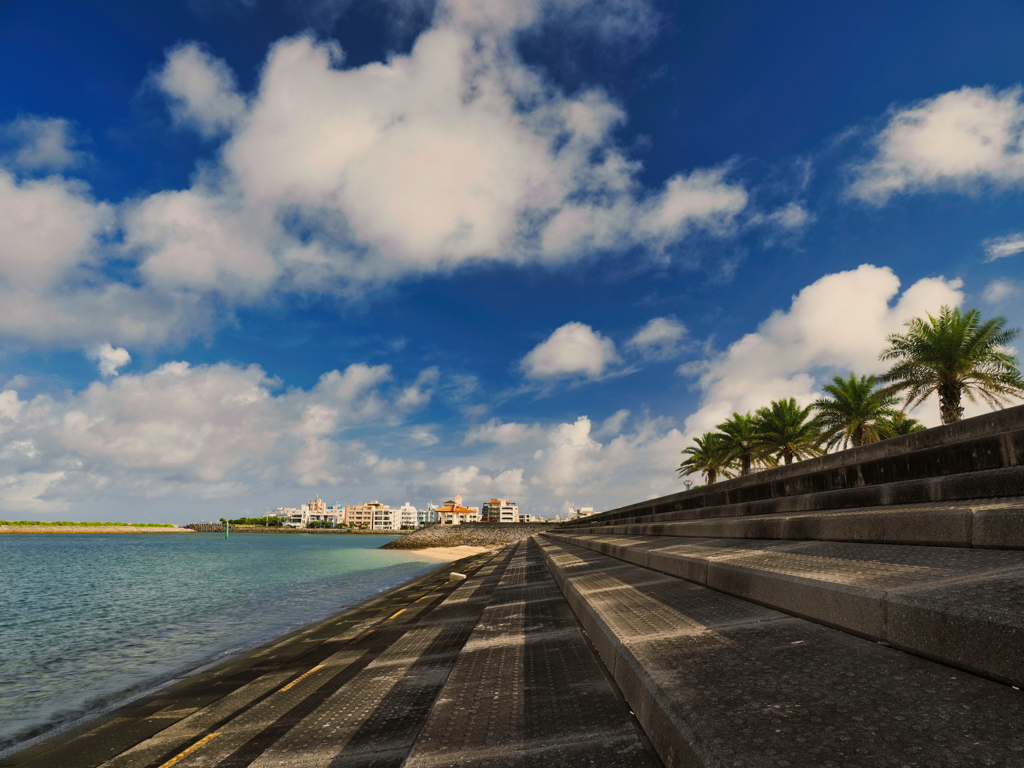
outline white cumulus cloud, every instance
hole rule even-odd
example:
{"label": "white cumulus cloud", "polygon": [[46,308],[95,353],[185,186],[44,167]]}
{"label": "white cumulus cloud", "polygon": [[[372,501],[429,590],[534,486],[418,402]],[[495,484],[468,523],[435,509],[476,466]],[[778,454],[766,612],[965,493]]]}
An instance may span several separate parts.
{"label": "white cumulus cloud", "polygon": [[131,362],[131,357],[125,348],[116,348],[107,342],[92,348],[88,353],[88,357],[97,362],[101,374],[106,377],[117,376],[119,369]]}
{"label": "white cumulus cloud", "polygon": [[636,333],[627,343],[627,347],[635,349],[645,356],[654,359],[667,359],[675,355],[679,350],[680,345],[687,332],[686,327],[676,319],[669,317],[659,317],[651,320]]}
{"label": "white cumulus cloud", "polygon": [[80,164],[84,157],[83,153],[74,149],[75,142],[71,134],[71,125],[67,120],[60,118],[43,118],[23,116],[0,128],[0,135],[17,145],[17,149],[5,158],[6,162],[15,167],[29,171],[61,171]]}
{"label": "white cumulus cloud", "polygon": [[923,278],[906,289],[894,304],[901,282],[891,269],[865,264],[854,270],[826,275],[800,291],[786,310],[777,310],[753,332],[744,336],[721,353],[696,365],[684,365],[680,372],[690,375],[697,373],[702,396],[700,408],[686,420],[686,433],[692,435],[711,430],[734,412],[744,413],[767,405],[771,400],[794,397],[805,406],[819,396],[819,386],[836,374],[847,375],[851,370],[860,375],[883,372],[887,365],[878,360],[888,334],[902,332],[905,320],[937,312],[942,305],[958,306],[964,297],[959,279]]}
{"label": "white cumulus cloud", "polygon": [[946,190],[975,193],[987,185],[998,187],[1020,187],[1024,182],[1024,105],[1020,86],[1001,91],[986,87],[980,88],[964,87],[894,112],[885,127],[875,139],[876,155],[855,169],[855,178],[848,190],[848,195],[879,206],[897,194]]}
{"label": "white cumulus cloud", "polygon": [[587,325],[577,322],[570,322],[555,330],[551,336],[528,353],[521,362],[521,368],[527,377],[534,380],[551,381],[581,376],[589,378],[598,378],[604,374],[608,367],[620,361],[613,341],[597,332]]}
{"label": "white cumulus cloud", "polygon": [[225,63],[193,43],[176,46],[168,52],[165,65],[155,77],[156,85],[168,96],[172,114],[176,121],[194,126],[203,135],[209,137],[230,129],[245,111],[245,102],[237,91],[234,74]]}

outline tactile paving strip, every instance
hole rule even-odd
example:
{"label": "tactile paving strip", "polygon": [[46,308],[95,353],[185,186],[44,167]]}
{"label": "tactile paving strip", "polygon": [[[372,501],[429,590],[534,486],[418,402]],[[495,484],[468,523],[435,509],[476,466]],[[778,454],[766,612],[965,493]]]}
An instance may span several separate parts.
{"label": "tactile paving strip", "polygon": [[642,743],[621,700],[617,698],[534,545],[530,540],[522,542],[470,638],[406,762],[404,768],[424,768],[428,766],[576,766],[595,763],[604,766],[656,766],[658,761]]}

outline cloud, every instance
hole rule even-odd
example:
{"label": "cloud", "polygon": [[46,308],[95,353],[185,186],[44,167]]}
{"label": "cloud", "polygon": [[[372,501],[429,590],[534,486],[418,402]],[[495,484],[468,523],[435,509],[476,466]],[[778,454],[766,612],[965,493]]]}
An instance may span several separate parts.
{"label": "cloud", "polygon": [[635,349],[647,358],[663,360],[673,357],[679,350],[679,346],[687,332],[686,327],[676,319],[668,317],[659,317],[651,320],[632,337],[626,344],[627,348]]}
{"label": "cloud", "polygon": [[902,332],[904,320],[930,312],[936,314],[942,305],[959,305],[963,298],[961,281],[942,278],[923,278],[906,289],[894,304],[901,282],[891,269],[864,264],[855,270],[826,275],[800,291],[787,310],[777,310],[753,332],[744,336],[721,353],[681,368],[682,375],[697,375],[702,395],[700,408],[686,420],[686,434],[695,435],[712,429],[734,412],[744,413],[768,404],[771,400],[792,397],[805,406],[818,397],[820,382],[852,370],[859,375],[884,372],[886,365],[877,360],[889,333]]}
{"label": "cloud", "polygon": [[852,197],[876,205],[884,205],[893,195],[929,191],[979,192],[986,184],[997,188],[1020,187],[1024,182],[1024,105],[1020,86],[997,92],[990,87],[978,88],[964,87],[891,113],[887,124],[875,138],[875,156],[854,169],[854,179],[846,192]]}
{"label": "cloud", "polygon": [[[309,288],[330,280],[351,284],[389,280],[403,275],[450,270],[472,261],[561,262],[582,258],[590,250],[644,245],[660,249],[697,228],[724,232],[747,202],[745,189],[724,179],[728,169],[697,170],[670,178],[662,191],[642,189],[636,180],[640,167],[617,148],[612,135],[626,115],[605,93],[595,88],[571,95],[561,92],[518,58],[512,33],[564,13],[613,18],[622,35],[634,26],[622,20],[645,18],[646,3],[625,1],[596,3],[580,1],[555,3],[441,3],[433,26],[421,34],[408,55],[392,55],[387,62],[346,69],[340,47],[304,36],[278,41],[269,51],[259,84],[249,98],[238,93],[226,65],[191,43],[172,50],[158,80],[179,118],[210,132],[228,131],[216,185],[208,183],[140,202],[126,224],[126,241],[141,252],[146,273],[168,285],[176,282],[232,293],[251,259],[257,293],[278,279]],[[583,229],[600,228],[600,235],[582,237]]]}
{"label": "cloud", "polygon": [[436,384],[440,376],[440,370],[436,367],[430,367],[422,371],[417,378],[415,383],[404,389],[398,399],[397,403],[400,408],[408,410],[414,410],[422,407],[429,403],[434,390],[428,388],[429,385]]}
{"label": "cloud", "polygon": [[91,509],[108,518],[137,510],[139,499],[149,499],[151,514],[186,522],[221,509],[226,498],[240,510],[299,503],[312,488],[345,496],[345,503],[376,498],[392,502],[461,492],[472,504],[495,495],[514,499],[533,514],[553,514],[566,498],[609,506],[673,490],[682,436],[669,419],[631,418],[625,409],[611,415],[597,426],[587,416],[548,424],[493,420],[468,432],[462,452],[456,444],[441,445],[432,428],[403,423],[398,403],[407,387],[385,366],[358,364],[324,374],[312,388],[283,390],[257,366],[196,365],[176,361],[146,373],[126,373],[57,400],[41,394],[25,401],[11,388],[0,392],[0,512],[26,511],[40,514]]}
{"label": "cloud", "polygon": [[107,238],[115,233],[115,210],[110,204],[93,200],[85,184],[58,176],[21,180],[0,168],[0,265],[0,335],[46,344],[59,343],[88,346],[104,341],[145,347],[181,339],[208,328],[212,313],[207,301],[194,294],[172,291],[166,292],[111,281],[102,271]]}
{"label": "cloud", "polygon": [[580,376],[593,379],[602,376],[608,367],[620,361],[613,341],[592,330],[588,325],[571,321],[554,331],[551,336],[528,353],[520,364],[525,375],[532,380],[552,381]]}
{"label": "cloud", "polygon": [[511,445],[530,440],[535,440],[544,433],[544,428],[537,424],[532,425],[514,422],[503,423],[500,419],[495,418],[482,425],[475,426],[468,430],[463,441],[464,446],[479,443],[488,443],[500,445]]}
{"label": "cloud", "polygon": [[1005,236],[987,239],[982,244],[986,254],[985,262],[990,262],[1000,258],[1008,257],[1024,251],[1024,233],[1016,233]]}
{"label": "cloud", "polygon": [[123,348],[115,348],[107,342],[91,349],[88,353],[88,358],[97,361],[100,372],[105,378],[118,375],[118,370],[128,364],[131,360],[130,354]]}
{"label": "cloud", "polygon": [[211,137],[230,130],[245,113],[245,101],[238,92],[233,72],[222,60],[215,57],[195,43],[187,43],[171,49],[168,53],[164,67],[154,76],[155,85],[168,96],[171,113],[176,122],[193,126],[205,137]]}
{"label": "cloud", "polygon": [[[21,181],[0,169],[0,206],[13,213],[0,222],[0,277],[11,276],[0,336],[82,347],[103,343],[146,349],[206,332],[236,306],[255,304],[270,293],[292,291],[358,295],[368,287],[485,262],[560,265],[604,252],[640,248],[657,257],[694,231],[728,236],[749,199],[741,182],[729,180],[730,167],[681,170],[656,189],[640,183],[641,166],[617,143],[615,133],[627,118],[621,106],[599,87],[567,93],[522,59],[516,47],[519,33],[554,23],[603,40],[641,39],[657,26],[657,16],[644,0],[534,0],[484,4],[452,0],[436,4],[433,21],[406,54],[392,54],[386,60],[348,68],[339,45],[304,34],[273,43],[253,89],[243,93],[229,65],[193,41],[174,46],[148,82],[166,97],[174,122],[221,141],[215,155],[197,167],[190,188],[161,191],[112,205],[92,200],[87,185],[58,177]],[[34,137],[32,164],[67,167],[73,158],[67,122],[32,120],[17,129]]]}
{"label": "cloud", "polygon": [[798,229],[813,221],[813,217],[800,203],[794,202],[790,202],[789,204],[767,216],[766,218],[784,229]]}
{"label": "cloud", "polygon": [[70,124],[66,119],[54,118],[20,117],[0,129],[0,135],[17,144],[19,148],[5,158],[7,164],[28,171],[62,171],[80,164],[86,156],[82,152],[75,150]]}
{"label": "cloud", "polygon": [[433,446],[440,442],[440,439],[435,432],[433,428],[422,425],[418,425],[409,432],[410,439],[419,444],[426,446]]}
{"label": "cloud", "polygon": [[1011,299],[1021,295],[1024,291],[1020,283],[1007,278],[999,278],[990,282],[985,288],[982,294],[983,299],[987,304],[997,305],[1001,304]]}

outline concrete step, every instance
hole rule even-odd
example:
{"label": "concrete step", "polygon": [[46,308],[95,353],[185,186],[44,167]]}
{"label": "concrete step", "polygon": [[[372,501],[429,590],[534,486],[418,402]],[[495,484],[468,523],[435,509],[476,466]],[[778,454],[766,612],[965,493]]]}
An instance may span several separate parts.
{"label": "concrete step", "polygon": [[860,766],[1024,766],[1024,695],[1013,688],[688,582],[546,536],[538,543],[554,578],[667,766],[729,766],[733,768],[810,768]]}
{"label": "concrete step", "polygon": [[682,537],[837,541],[1005,549],[1024,549],[1024,497],[940,503],[923,503],[821,511],[782,513],[761,516],[717,517],[716,512],[730,510],[719,508],[701,511],[708,516],[704,519],[671,522],[657,517],[658,522],[587,526],[580,525],[570,529],[573,534],[633,535]]}
{"label": "concrete step", "polygon": [[530,766],[544,768],[595,765],[626,768],[653,768],[661,763],[638,735],[639,727],[610,682],[572,612],[545,565],[535,542],[520,543],[447,681],[403,768]]}
{"label": "concrete step", "polygon": [[682,508],[668,509],[668,505],[654,505],[656,509],[646,508],[638,514],[615,511],[562,524],[565,530],[591,529],[597,526],[668,522],[723,517],[752,516],[785,513],[815,512],[896,505],[950,503],[981,500],[1018,499],[1024,495],[1024,467],[1011,467],[888,483],[773,497],[762,500],[749,500]]}
{"label": "concrete step", "polygon": [[591,550],[637,566],[667,574],[862,637],[1012,685],[1024,686],[1024,552],[835,542],[767,541],[658,537],[549,533],[549,538]]}

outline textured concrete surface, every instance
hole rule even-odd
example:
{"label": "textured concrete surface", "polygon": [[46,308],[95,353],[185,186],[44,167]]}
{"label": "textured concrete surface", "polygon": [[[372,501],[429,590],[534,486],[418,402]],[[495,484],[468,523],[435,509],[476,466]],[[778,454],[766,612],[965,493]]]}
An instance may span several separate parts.
{"label": "textured concrete surface", "polygon": [[634,720],[612,691],[576,620],[542,560],[536,543],[523,542],[503,574],[502,580],[458,660],[405,765],[410,768],[507,765],[512,760],[516,766],[551,765],[654,766],[658,762],[639,738]]}
{"label": "textured concrete surface", "polygon": [[569,543],[647,569],[653,569],[872,640],[887,642],[904,650],[1005,682],[1024,687],[1024,552],[829,542],[727,540],[684,540],[668,537],[634,537],[591,534],[578,536],[549,533],[548,538]]}
{"label": "textured concrete surface", "polygon": [[1024,695],[1012,688],[677,579],[652,580],[638,567],[610,560],[608,556],[552,540],[545,536],[541,548],[555,577],[572,604],[583,606],[578,616],[606,658],[616,680],[667,765],[731,766],[809,768],[860,766],[1024,766]]}
{"label": "textured concrete surface", "polygon": [[[1012,498],[938,503],[923,503],[894,506],[772,514],[761,516],[713,516],[718,510],[706,510],[712,517],[678,522],[658,522],[572,528],[572,533],[591,533],[702,538],[729,538],[811,540],[1014,549],[1024,549],[1024,498]],[[727,508],[721,511],[733,513],[735,509]]]}

